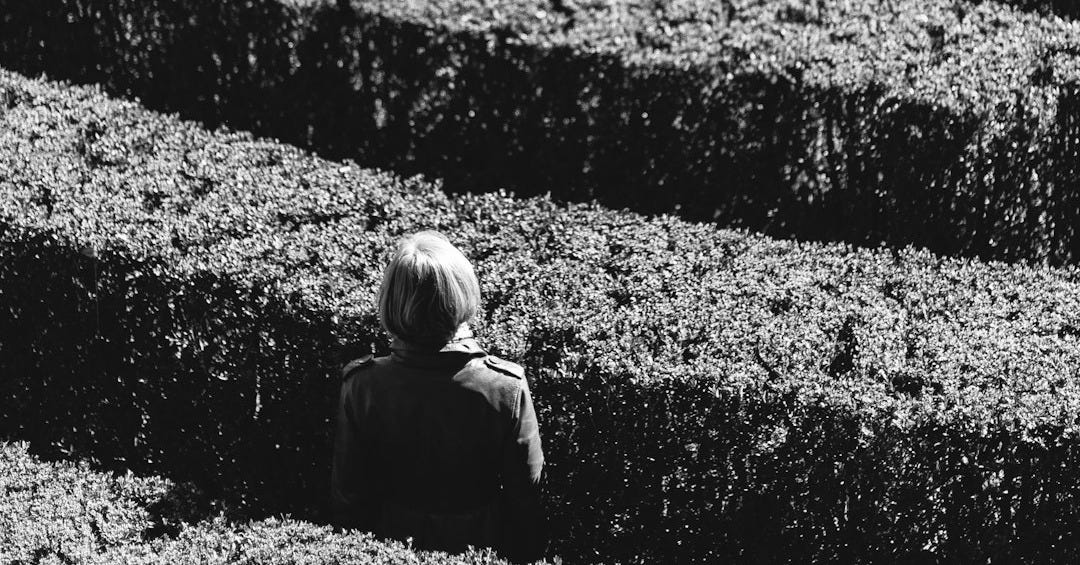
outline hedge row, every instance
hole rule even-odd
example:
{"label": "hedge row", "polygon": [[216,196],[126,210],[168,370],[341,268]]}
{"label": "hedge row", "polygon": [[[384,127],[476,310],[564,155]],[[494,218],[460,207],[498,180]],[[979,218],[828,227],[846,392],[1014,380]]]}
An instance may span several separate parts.
{"label": "hedge row", "polygon": [[0,5],[0,61],[16,70],[105,84],[110,92],[139,97],[153,108],[175,111],[213,126],[225,123],[369,165],[442,178],[453,192],[510,188],[522,195],[552,193],[558,200],[595,200],[648,213],[666,212],[803,239],[924,246],[949,254],[1063,263],[1075,259],[1080,248],[1080,197],[1076,193],[1080,107],[1076,86],[1080,25],[989,2],[946,0],[856,0],[763,2],[695,0],[593,2],[533,0],[494,3],[471,0],[386,1],[262,0],[211,3],[186,0],[1,0]]}
{"label": "hedge row", "polygon": [[[1056,15],[1063,17],[1075,18],[1080,15],[1080,7],[1074,2],[1067,0],[995,0],[999,2],[1015,6],[1021,9],[1044,15]],[[972,0],[976,2],[988,1],[986,0]]]}
{"label": "hedge row", "polygon": [[317,521],[325,516],[330,425],[341,358],[388,347],[370,305],[392,242],[405,233],[429,227],[449,234],[476,263],[485,303],[477,331],[491,351],[527,365],[544,433],[555,554],[583,562],[785,562],[801,555],[812,561],[859,562],[937,557],[944,560],[1073,560],[1080,556],[1077,429],[1080,410],[1080,273],[943,258],[915,250],[872,250],[784,241],[677,220],[496,194],[450,197],[431,184],[312,157],[297,149],[235,133],[209,131],[82,88],[67,88],[3,72],[0,83],[0,375],[0,431],[29,440],[42,451],[97,457],[105,464],[194,482],[236,516],[286,512]]}
{"label": "hedge row", "polygon": [[29,454],[26,443],[0,443],[0,486],[5,494],[0,500],[0,561],[9,564],[36,563],[123,564],[179,564],[220,565],[236,563],[283,564],[322,563],[355,564],[409,563],[419,565],[505,564],[489,552],[470,551],[460,557],[430,552],[415,552],[398,542],[376,541],[369,533],[334,533],[330,528],[292,520],[273,519],[239,524],[231,523],[220,517],[192,525],[178,518],[191,494],[160,477],[138,478],[129,473],[119,476],[92,470],[86,463],[47,463]]}
{"label": "hedge row", "polygon": [[11,563],[41,562],[50,555],[62,562],[82,562],[106,549],[140,542],[142,534],[158,526],[150,506],[166,497],[171,484],[159,478],[137,478],[130,475],[118,476],[91,472],[86,464],[43,463],[30,455],[25,444],[0,443],[0,543],[0,562]]}
{"label": "hedge row", "polygon": [[282,520],[272,518],[235,525],[220,519],[187,528],[174,538],[160,539],[152,543],[118,548],[103,554],[90,563],[105,565],[120,563],[127,565],[159,564],[178,565],[224,565],[228,564],[311,565],[329,564],[342,565],[377,565],[394,564],[423,565],[506,565],[506,561],[501,560],[489,550],[479,551],[471,550],[459,555],[414,550],[399,542],[374,540],[369,533],[337,533],[328,527],[288,519]]}

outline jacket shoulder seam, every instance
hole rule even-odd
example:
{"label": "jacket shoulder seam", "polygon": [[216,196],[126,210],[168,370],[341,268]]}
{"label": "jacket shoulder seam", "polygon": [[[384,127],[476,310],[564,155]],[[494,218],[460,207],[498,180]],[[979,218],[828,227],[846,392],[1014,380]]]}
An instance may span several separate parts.
{"label": "jacket shoulder seam", "polygon": [[517,379],[524,379],[524,368],[520,365],[489,354],[484,361],[486,366],[496,371],[513,377]]}

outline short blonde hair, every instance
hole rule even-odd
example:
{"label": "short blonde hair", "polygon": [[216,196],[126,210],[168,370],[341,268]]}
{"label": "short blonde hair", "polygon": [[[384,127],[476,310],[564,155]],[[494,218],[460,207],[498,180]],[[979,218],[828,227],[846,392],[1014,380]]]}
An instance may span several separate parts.
{"label": "short blonde hair", "polygon": [[478,312],[480,296],[479,285],[472,266],[464,255],[441,234],[434,231],[423,231],[406,237],[400,241],[392,259],[385,269],[378,297],[378,313],[381,324],[393,336],[410,343],[428,345],[443,345],[451,339],[460,325],[471,320]]}

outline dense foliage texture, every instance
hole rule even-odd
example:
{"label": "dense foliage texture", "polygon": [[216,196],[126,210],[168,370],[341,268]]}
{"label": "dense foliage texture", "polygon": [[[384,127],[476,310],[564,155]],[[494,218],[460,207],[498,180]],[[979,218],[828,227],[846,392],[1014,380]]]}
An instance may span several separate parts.
{"label": "dense foliage texture", "polygon": [[220,565],[244,563],[275,564],[334,564],[495,565],[504,564],[489,552],[470,551],[460,556],[413,551],[399,543],[375,541],[369,533],[334,533],[328,527],[290,520],[272,519],[235,525],[220,517],[192,525],[177,518],[180,504],[188,502],[182,489],[159,477],[139,478],[129,474],[118,476],[93,470],[84,463],[46,463],[30,455],[25,444],[0,443],[0,488],[5,494],[0,500],[0,562],[7,564],[117,564]]}
{"label": "dense foliage texture", "polygon": [[0,563],[31,563],[46,562],[49,556],[60,563],[83,562],[107,548],[140,542],[142,534],[157,525],[149,507],[167,495],[169,483],[158,478],[144,479],[128,476],[115,476],[92,472],[84,465],[42,463],[29,455],[25,444],[0,443],[0,528]]}
{"label": "dense foliage texture", "polygon": [[969,0],[976,2],[991,1],[995,1],[1019,7],[1021,9],[1045,15],[1054,14],[1064,17],[1075,18],[1080,15],[1080,4],[1069,0]]}
{"label": "dense foliage texture", "polygon": [[227,131],[213,133],[86,89],[63,87],[5,72],[0,74],[0,369],[0,429],[47,451],[95,456],[105,464],[194,482],[236,516],[283,512],[318,520],[325,506],[331,418],[340,359],[388,346],[370,308],[383,263],[398,236],[423,228],[443,230],[475,261],[485,299],[478,334],[492,352],[525,364],[535,392],[545,445],[555,553],[580,562],[733,561],[768,563],[799,556],[814,561],[860,562],[912,558],[1074,561],[1080,554],[1078,418],[1080,411],[1080,273],[942,258],[923,252],[795,243],[675,220],[496,194],[450,197],[431,184],[316,158],[294,148]]}
{"label": "dense foliage texture", "polygon": [[1080,24],[995,2],[958,0],[605,0],[421,0],[253,0],[222,2],[172,0],[0,0],[0,61],[17,70],[104,84],[111,92],[137,96],[152,107],[178,112],[213,126],[225,123],[366,164],[441,177],[452,191],[510,188],[523,195],[550,193],[558,199],[591,200],[645,212],[668,212],[805,239],[919,245],[950,254],[1059,263],[1073,260],[1080,249],[1080,173],[1080,105],[1076,87]]}

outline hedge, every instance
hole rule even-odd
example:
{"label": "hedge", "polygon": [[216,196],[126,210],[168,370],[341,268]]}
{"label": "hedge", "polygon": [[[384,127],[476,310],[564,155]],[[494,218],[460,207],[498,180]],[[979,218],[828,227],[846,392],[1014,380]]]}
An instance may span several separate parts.
{"label": "hedge", "polygon": [[170,484],[159,478],[139,478],[129,475],[120,476],[91,472],[86,464],[44,463],[29,455],[26,444],[0,443],[0,528],[0,560],[4,563],[23,563],[38,562],[50,555],[67,562],[82,561],[106,548],[140,542],[142,532],[152,529],[156,524],[150,506],[166,497]]}
{"label": "hedge", "polygon": [[118,548],[100,555],[90,563],[137,565],[165,564],[172,565],[216,565],[252,563],[274,565],[314,565],[330,563],[343,565],[396,564],[423,565],[507,565],[490,550],[469,550],[461,554],[451,555],[439,552],[415,551],[405,544],[393,541],[374,540],[370,534],[354,532],[339,533],[328,527],[287,519],[283,520],[273,518],[236,525],[219,518],[186,529],[174,538],[160,539],[153,543]]}
{"label": "hedge", "polygon": [[1073,561],[1079,554],[1077,415],[1080,411],[1080,272],[941,257],[914,249],[875,249],[785,241],[678,220],[499,194],[448,196],[435,185],[311,156],[295,148],[229,131],[213,132],[86,89],[58,85],[0,73],[0,295],[0,429],[48,454],[73,453],[112,466],[196,484],[234,518],[291,512],[297,519],[325,520],[330,426],[341,360],[365,351],[388,351],[371,306],[383,262],[397,237],[422,228],[442,229],[476,262],[485,303],[476,331],[492,352],[525,364],[534,391],[545,442],[554,554],[574,562],[677,562],[893,561],[901,559]]}
{"label": "hedge", "polygon": [[489,552],[470,551],[457,557],[435,552],[416,552],[398,542],[376,540],[368,533],[340,533],[323,526],[286,519],[271,519],[238,524],[227,521],[223,516],[193,524],[180,518],[181,506],[192,497],[184,488],[159,477],[137,477],[129,473],[120,476],[93,470],[88,463],[45,462],[30,454],[26,443],[0,443],[0,486],[5,493],[0,503],[0,562],[12,564],[35,563],[214,565],[236,563],[285,564],[321,563],[358,564],[409,563],[420,565],[481,564],[505,564]]}
{"label": "hedge", "polygon": [[[1012,5],[1021,9],[1044,15],[1057,15],[1061,17],[1075,18],[1080,15],[1080,9],[1075,2],[1071,2],[1067,0],[996,0],[1002,3]],[[977,2],[986,0],[973,0]]]}
{"label": "hedge", "polygon": [[214,127],[223,123],[373,166],[441,178],[452,192],[509,188],[524,196],[549,192],[558,200],[591,200],[648,213],[668,213],[802,239],[924,246],[943,253],[1059,264],[1074,260],[1080,247],[1077,159],[1077,59],[1080,25],[991,2],[898,0],[883,8],[878,0],[756,2],[699,0],[593,2],[533,0],[494,3],[469,0],[384,1],[264,0],[207,3],[184,0],[2,0],[0,4],[0,61],[14,69],[106,85],[110,92],[139,97],[153,108],[176,111]]}

